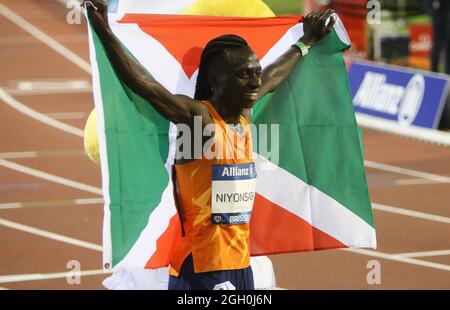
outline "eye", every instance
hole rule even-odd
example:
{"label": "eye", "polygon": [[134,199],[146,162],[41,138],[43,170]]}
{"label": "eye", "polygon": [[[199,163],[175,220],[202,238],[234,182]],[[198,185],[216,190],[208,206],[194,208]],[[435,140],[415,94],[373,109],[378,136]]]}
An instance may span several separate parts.
{"label": "eye", "polygon": [[247,70],[242,70],[244,71],[240,71],[238,74],[239,79],[240,78],[244,78],[248,77],[249,74],[248,74]]}

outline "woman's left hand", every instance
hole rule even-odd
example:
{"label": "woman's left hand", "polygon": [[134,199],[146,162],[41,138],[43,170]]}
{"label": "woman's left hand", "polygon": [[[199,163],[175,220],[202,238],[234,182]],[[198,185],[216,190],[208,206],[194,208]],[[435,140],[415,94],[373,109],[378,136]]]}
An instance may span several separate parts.
{"label": "woman's left hand", "polygon": [[[333,28],[336,21],[336,17],[332,15],[335,14],[335,10],[328,9],[324,11],[314,11],[305,16],[303,23],[304,29],[304,36],[299,40],[309,46],[313,46],[329,33]],[[327,23],[328,19],[330,21]]]}

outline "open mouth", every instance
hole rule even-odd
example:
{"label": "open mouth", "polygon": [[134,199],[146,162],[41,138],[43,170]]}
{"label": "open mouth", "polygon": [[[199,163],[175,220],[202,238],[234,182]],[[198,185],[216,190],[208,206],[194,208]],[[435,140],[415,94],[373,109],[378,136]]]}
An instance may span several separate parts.
{"label": "open mouth", "polygon": [[258,95],[258,92],[257,91],[253,91],[251,92],[246,92],[245,91],[244,96],[250,99],[257,99]]}

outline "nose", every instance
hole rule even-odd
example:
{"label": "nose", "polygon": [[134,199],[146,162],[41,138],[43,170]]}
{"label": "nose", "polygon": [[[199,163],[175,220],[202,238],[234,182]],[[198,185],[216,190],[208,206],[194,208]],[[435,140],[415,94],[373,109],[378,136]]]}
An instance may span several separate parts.
{"label": "nose", "polygon": [[259,74],[252,74],[250,79],[248,85],[251,90],[255,90],[259,88],[261,85],[261,78]]}

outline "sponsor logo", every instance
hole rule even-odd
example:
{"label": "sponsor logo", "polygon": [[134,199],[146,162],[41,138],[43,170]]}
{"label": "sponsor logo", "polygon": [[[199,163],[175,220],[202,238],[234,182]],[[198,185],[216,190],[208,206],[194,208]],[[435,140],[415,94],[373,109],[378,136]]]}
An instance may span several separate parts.
{"label": "sponsor logo", "polygon": [[230,224],[235,223],[248,223],[250,220],[250,214],[241,214],[243,215],[238,215],[230,216],[229,222]]}
{"label": "sponsor logo", "polygon": [[222,216],[214,216],[214,220],[216,223],[220,223],[222,219]]}
{"label": "sponsor logo", "polygon": [[236,287],[229,281],[228,281],[221,283],[217,284],[214,286],[213,290],[236,290]]}
{"label": "sponsor logo", "polygon": [[222,172],[222,176],[228,176],[232,177],[237,176],[246,176],[251,175],[250,172],[249,168],[230,167],[224,167]]}
{"label": "sponsor logo", "polygon": [[253,164],[250,164],[249,169],[249,175],[252,177],[256,177],[254,166]]}
{"label": "sponsor logo", "polygon": [[406,87],[404,91],[403,97],[399,107],[398,117],[399,123],[407,126],[411,125],[414,121],[417,115],[422,103],[424,95],[425,89],[425,81],[424,77],[420,74],[416,74],[409,82]]}
{"label": "sponsor logo", "polygon": [[357,91],[353,101],[354,105],[362,108],[392,115],[396,115],[400,124],[408,126],[413,123],[421,107],[425,91],[425,80],[422,74],[417,74],[413,76],[405,87],[398,85],[386,83],[387,78],[386,74],[371,72],[366,72],[360,87]]}

